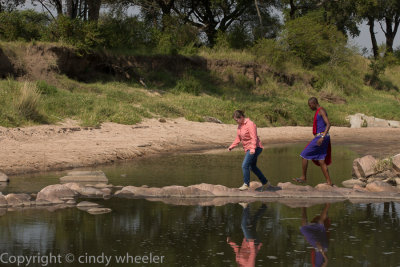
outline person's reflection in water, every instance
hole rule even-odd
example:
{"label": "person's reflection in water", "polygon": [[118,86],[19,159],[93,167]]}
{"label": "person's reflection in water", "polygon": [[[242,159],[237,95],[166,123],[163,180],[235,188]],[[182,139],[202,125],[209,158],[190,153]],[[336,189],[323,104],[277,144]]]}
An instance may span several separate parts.
{"label": "person's reflection in water", "polygon": [[330,204],[325,204],[324,208],[320,215],[313,218],[310,223],[308,223],[307,216],[306,208],[302,208],[302,225],[300,229],[305,238],[314,248],[311,253],[312,262],[312,266],[320,267],[322,266],[326,267],[328,263],[328,259],[326,255],[328,248],[328,229],[330,225],[330,221],[328,217],[328,211]]}
{"label": "person's reflection in water", "polygon": [[243,206],[243,209],[241,227],[243,231],[244,237],[241,246],[239,246],[231,240],[230,236],[227,239],[228,244],[230,244],[234,251],[236,255],[236,261],[239,266],[244,266],[249,267],[255,266],[255,262],[257,254],[261,248],[262,244],[259,239],[256,231],[258,219],[262,216],[266,209],[266,205],[262,204],[261,206],[253,216],[250,215],[250,209],[249,204],[245,203],[238,203]]}

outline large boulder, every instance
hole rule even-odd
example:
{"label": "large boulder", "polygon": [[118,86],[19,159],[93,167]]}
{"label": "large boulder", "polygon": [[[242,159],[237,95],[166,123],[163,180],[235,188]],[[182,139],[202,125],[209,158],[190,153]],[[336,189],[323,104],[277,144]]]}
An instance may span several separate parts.
{"label": "large boulder", "polygon": [[29,206],[31,205],[30,198],[31,200],[31,196],[30,195],[21,193],[22,194],[16,194],[12,193],[5,196],[8,206],[15,207],[25,206]]}
{"label": "large boulder", "polygon": [[400,122],[398,121],[379,119],[381,118],[376,118],[372,116],[366,116],[365,114],[357,113],[356,114],[347,116],[346,118],[349,122],[351,126],[350,125],[351,128],[372,127],[385,127],[399,128],[400,126]]}
{"label": "large boulder", "polygon": [[388,120],[389,126],[393,128],[400,128],[400,122],[398,121]]}
{"label": "large boulder", "polygon": [[8,182],[9,180],[8,176],[5,174],[1,172],[0,173],[0,182]]}
{"label": "large boulder", "polygon": [[347,188],[352,188],[356,185],[361,187],[365,187],[366,185],[366,183],[358,179],[348,179],[350,180],[346,180],[342,182],[343,186]]}
{"label": "large boulder", "polygon": [[104,172],[100,171],[71,171],[65,176],[60,178],[60,182],[62,183],[79,182],[84,182],[103,183],[108,183],[108,180]]}
{"label": "large boulder", "polygon": [[366,121],[367,125],[367,127],[389,127],[389,124],[387,120],[382,119],[368,116],[364,116],[364,120]]}
{"label": "large boulder", "polygon": [[362,116],[366,116],[365,115],[360,113],[356,113],[355,115],[350,115],[346,117],[350,124],[350,128],[361,128],[363,125],[364,120],[363,120]]}
{"label": "large boulder", "polygon": [[66,186],[61,184],[54,184],[56,185],[51,185],[47,186],[40,191],[37,196],[36,201],[47,201],[53,204],[60,204],[72,199],[77,195],[75,192]]}
{"label": "large boulder", "polygon": [[385,182],[381,181],[375,181],[375,182],[367,184],[366,189],[371,192],[398,192],[398,189],[395,187]]}
{"label": "large boulder", "polygon": [[398,154],[392,157],[392,163],[393,169],[397,171],[398,172],[400,172],[400,154]]}
{"label": "large boulder", "polygon": [[373,156],[369,155],[368,155],[361,158],[358,158],[353,161],[353,175],[354,173],[357,178],[365,178],[370,176],[376,173],[375,167],[377,162],[378,162]]}

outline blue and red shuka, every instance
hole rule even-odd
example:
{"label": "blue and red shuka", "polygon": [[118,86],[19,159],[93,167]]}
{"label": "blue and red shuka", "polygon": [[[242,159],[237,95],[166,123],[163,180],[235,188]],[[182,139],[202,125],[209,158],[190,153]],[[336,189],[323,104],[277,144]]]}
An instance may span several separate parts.
{"label": "blue and red shuka", "polygon": [[331,143],[329,135],[325,136],[323,142],[319,147],[316,142],[321,138],[320,134],[324,132],[326,128],[326,124],[322,117],[319,113],[321,107],[317,109],[317,110],[314,116],[313,127],[313,135],[315,136],[313,140],[309,142],[309,143],[302,152],[300,156],[308,160],[312,160],[315,164],[319,166],[319,160],[324,160],[327,165],[331,165]]}

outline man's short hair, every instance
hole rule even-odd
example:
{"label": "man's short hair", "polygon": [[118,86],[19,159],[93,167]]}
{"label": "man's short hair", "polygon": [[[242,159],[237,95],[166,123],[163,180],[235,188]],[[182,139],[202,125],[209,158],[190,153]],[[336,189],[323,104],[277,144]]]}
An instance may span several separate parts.
{"label": "man's short hair", "polygon": [[308,99],[309,104],[311,102],[317,104],[319,104],[317,98],[316,97],[312,97]]}

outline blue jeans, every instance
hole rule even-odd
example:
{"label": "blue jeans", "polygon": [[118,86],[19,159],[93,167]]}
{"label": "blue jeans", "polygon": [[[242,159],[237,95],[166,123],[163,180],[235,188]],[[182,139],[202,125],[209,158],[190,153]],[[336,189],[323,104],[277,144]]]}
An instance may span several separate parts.
{"label": "blue jeans", "polygon": [[257,147],[254,154],[250,154],[250,150],[247,151],[244,159],[242,165],[243,176],[244,182],[245,184],[249,185],[250,181],[250,170],[257,176],[263,185],[267,183],[268,180],[266,178],[256,165],[258,156],[260,155],[263,149],[259,147]]}
{"label": "blue jeans", "polygon": [[245,237],[247,241],[252,240],[254,240],[257,244],[261,242],[258,238],[257,229],[257,223],[258,221],[262,216],[266,210],[266,208],[267,208],[265,204],[262,204],[261,206],[254,215],[255,216],[251,217],[250,212],[250,208],[248,205],[247,207],[243,209],[242,217],[241,226],[244,236]]}

